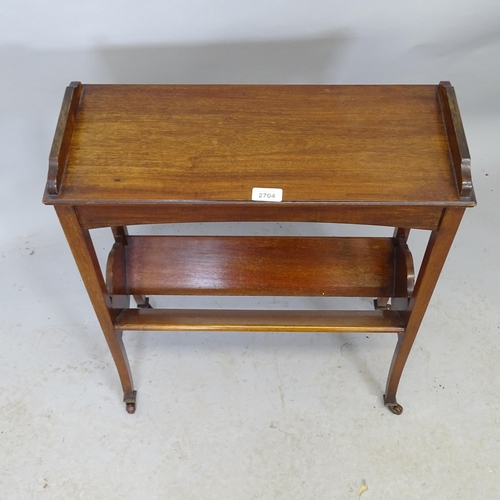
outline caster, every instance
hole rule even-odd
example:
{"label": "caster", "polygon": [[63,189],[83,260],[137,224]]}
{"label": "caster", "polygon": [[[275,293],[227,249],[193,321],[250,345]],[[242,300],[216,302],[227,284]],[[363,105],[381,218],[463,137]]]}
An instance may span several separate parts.
{"label": "caster", "polygon": [[393,405],[387,405],[389,409],[393,414],[397,415],[401,415],[403,411],[403,407],[401,405],[397,404]]}
{"label": "caster", "polygon": [[126,405],[126,409],[127,413],[132,414],[134,414],[136,410],[136,399],[137,391],[132,391],[134,392],[130,395],[125,395],[124,397],[124,401]]}
{"label": "caster", "polygon": [[395,401],[393,402],[387,402],[385,399],[385,395],[384,398],[384,402],[385,406],[394,414],[397,415],[401,415],[403,411],[403,407]]}

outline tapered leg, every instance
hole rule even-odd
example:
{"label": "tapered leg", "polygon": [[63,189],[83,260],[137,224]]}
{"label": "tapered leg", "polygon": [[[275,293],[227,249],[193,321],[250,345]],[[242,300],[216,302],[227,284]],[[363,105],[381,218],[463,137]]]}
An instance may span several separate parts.
{"label": "tapered leg", "polygon": [[405,332],[399,335],[398,341],[389,372],[384,400],[385,404],[396,414],[401,414],[403,409],[396,401],[396,393],[403,370],[428,305],[443,266],[458,228],[465,208],[445,208],[439,229],[432,232],[426,250],[414,290],[408,306],[409,315]]}
{"label": "tapered leg", "polygon": [[134,390],[132,378],[128,360],[122,340],[122,332],[114,330],[114,318],[120,311],[112,308],[112,303],[103,278],[93,244],[88,230],[82,229],[72,206],[56,206],[56,211],[73,255],[88,293],[118,371],[124,394],[124,399],[128,413],[134,413],[136,393]]}

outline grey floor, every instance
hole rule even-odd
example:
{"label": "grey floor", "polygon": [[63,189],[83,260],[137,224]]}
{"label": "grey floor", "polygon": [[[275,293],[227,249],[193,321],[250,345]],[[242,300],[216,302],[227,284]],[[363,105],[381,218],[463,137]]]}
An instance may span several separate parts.
{"label": "grey floor", "polygon": [[[52,207],[42,207],[41,199],[47,168],[46,159],[62,92],[61,86],[55,98],[52,94],[46,107],[29,95],[22,111],[6,100],[0,133],[4,140],[1,209],[0,299],[2,314],[0,332],[0,499],[231,499],[429,499],[499,499],[500,348],[498,199],[500,192],[498,160],[499,118],[464,112],[464,122],[473,159],[473,175],[479,206],[467,211],[403,375],[398,395],[405,413],[395,417],[382,405],[382,395],[396,337],[389,335],[271,334],[251,333],[127,333],[125,339],[139,396],[137,413],[129,416],[124,410],[117,374]],[[162,228],[173,233],[248,230],[251,234],[292,233],[336,234],[343,227],[274,225],[204,228],[196,226]],[[328,307],[329,301],[277,299],[245,301],[246,307]],[[104,257],[109,235],[96,231],[98,250]],[[417,232],[409,242],[420,253],[425,235]],[[242,302],[219,299],[208,304],[212,307],[236,306]],[[368,300],[352,301],[347,306],[370,307]],[[194,298],[193,307],[203,302]]]}

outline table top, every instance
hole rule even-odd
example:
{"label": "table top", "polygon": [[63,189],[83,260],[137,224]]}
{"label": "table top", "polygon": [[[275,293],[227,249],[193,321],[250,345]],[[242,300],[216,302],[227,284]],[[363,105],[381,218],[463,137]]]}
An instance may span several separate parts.
{"label": "table top", "polygon": [[[473,205],[474,200],[466,147],[456,102],[448,103],[446,91],[442,85],[380,85],[376,86],[332,85],[92,85],[73,83],[67,90],[51,155],[51,169],[44,202],[49,203],[170,202],[174,201],[223,202],[251,202],[253,187],[283,189],[283,202],[326,202],[348,204],[388,204]],[[468,181],[470,190],[462,188]]]}

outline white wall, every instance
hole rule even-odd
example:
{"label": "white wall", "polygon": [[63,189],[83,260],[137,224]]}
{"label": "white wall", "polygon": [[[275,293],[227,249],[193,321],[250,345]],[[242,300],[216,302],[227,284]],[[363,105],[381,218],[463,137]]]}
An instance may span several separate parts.
{"label": "white wall", "polygon": [[473,121],[499,116],[500,4],[497,0],[450,0],[413,2],[397,0],[314,0],[306,2],[295,0],[256,0],[249,2],[234,0],[178,0],[174,1],[134,0],[87,0],[83,2],[56,0],[3,0],[0,9],[0,145],[3,157],[1,165],[0,208],[4,214],[17,205],[16,218],[8,217],[3,226],[19,232],[24,220],[29,227],[33,208],[20,202],[19,193],[32,190],[37,204],[44,184],[48,154],[64,88],[72,80],[94,83],[172,83],[176,82],[279,83],[434,83],[449,79],[456,88],[466,129]]}
{"label": "white wall", "polygon": [[[256,0],[249,2],[234,0],[178,0],[174,1],[134,0],[89,0],[82,2],[55,0],[4,0],[0,9],[0,86],[14,92],[30,78],[39,84],[60,87],[72,79],[113,82],[124,81],[261,82],[403,83],[433,83],[443,79],[450,79],[458,90],[462,108],[500,111],[500,105],[494,102],[500,50],[500,2],[496,0],[422,0],[418,1],[384,0],[311,0]],[[4,93],[2,101],[11,101]]]}
{"label": "white wall", "polygon": [[456,43],[465,35],[465,42],[487,37],[495,27],[500,11],[500,3],[495,0],[480,0],[473,2],[469,0],[422,0],[415,2],[396,0],[351,0],[347,1],[317,0],[304,1],[294,0],[255,0],[251,2],[234,0],[179,0],[175,1],[133,0],[88,0],[81,2],[62,0],[41,1],[37,0],[4,0],[3,14],[0,23],[0,43],[25,45],[33,48],[58,49],[79,49],[99,46],[169,44],[218,41],[303,38],[314,37],[319,33],[345,31],[355,38],[373,35],[383,37],[397,36],[404,44],[398,48],[403,50],[423,44],[437,44],[448,41]]}

